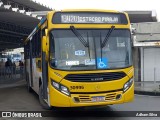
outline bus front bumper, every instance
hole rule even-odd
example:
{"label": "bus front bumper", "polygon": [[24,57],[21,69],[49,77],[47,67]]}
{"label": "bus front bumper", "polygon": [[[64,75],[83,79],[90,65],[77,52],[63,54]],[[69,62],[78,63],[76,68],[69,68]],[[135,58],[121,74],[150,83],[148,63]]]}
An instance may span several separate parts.
{"label": "bus front bumper", "polygon": [[134,84],[132,84],[132,85],[124,94],[123,91],[109,92],[104,93],[88,94],[74,94],[76,93],[70,95],[70,96],[65,95],[62,93],[56,90],[55,88],[51,87],[50,90],[50,105],[56,107],[76,107],[93,106],[102,106],[115,104],[119,104],[127,102],[131,102],[134,98]]}

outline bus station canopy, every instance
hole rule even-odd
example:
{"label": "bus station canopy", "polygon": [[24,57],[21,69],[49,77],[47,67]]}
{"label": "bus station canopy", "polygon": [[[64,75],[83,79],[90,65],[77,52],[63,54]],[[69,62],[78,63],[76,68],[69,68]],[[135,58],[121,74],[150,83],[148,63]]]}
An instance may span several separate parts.
{"label": "bus station canopy", "polygon": [[47,7],[30,0],[1,0],[0,3],[0,51],[2,51],[6,49],[10,49],[22,47],[23,45],[23,39],[25,39],[31,32],[34,28],[39,22],[41,18],[42,17],[38,18],[37,16],[30,14],[34,11],[48,11],[52,10],[51,8]]}

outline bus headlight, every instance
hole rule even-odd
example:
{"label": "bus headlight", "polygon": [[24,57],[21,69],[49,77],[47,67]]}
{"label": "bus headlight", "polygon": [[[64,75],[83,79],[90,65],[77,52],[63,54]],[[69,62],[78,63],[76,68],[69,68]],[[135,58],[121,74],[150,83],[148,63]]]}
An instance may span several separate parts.
{"label": "bus headlight", "polygon": [[131,86],[133,82],[133,78],[130,79],[130,80],[125,83],[123,88],[123,92],[126,92]]}
{"label": "bus headlight", "polygon": [[70,96],[70,94],[69,90],[66,86],[62,85],[61,84],[56,82],[53,80],[51,80],[51,83],[53,87],[62,93],[68,96]]}

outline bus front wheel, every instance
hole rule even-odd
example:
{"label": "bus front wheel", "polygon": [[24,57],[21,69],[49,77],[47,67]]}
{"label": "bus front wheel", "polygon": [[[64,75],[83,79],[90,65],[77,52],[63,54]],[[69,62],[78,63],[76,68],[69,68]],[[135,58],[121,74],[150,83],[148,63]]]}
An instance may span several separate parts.
{"label": "bus front wheel", "polygon": [[39,100],[40,104],[42,107],[43,108],[47,110],[49,110],[53,107],[48,106],[48,105],[44,100],[43,93],[42,84],[39,89]]}

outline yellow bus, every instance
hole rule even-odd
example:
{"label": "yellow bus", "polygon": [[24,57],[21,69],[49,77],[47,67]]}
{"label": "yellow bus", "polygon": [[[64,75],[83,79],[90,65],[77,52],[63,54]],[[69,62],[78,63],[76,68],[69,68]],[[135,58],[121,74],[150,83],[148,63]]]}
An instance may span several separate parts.
{"label": "yellow bus", "polygon": [[39,96],[40,102],[43,108],[48,109],[52,107],[79,107],[118,104],[130,102],[134,99],[134,90],[133,71],[134,71],[132,63],[132,49],[130,23],[128,15],[124,12],[108,10],[64,10],[60,11],[54,11],[48,12],[45,18],[43,18],[37,26],[27,38],[24,43],[25,55],[26,77],[28,90],[34,90]]}

